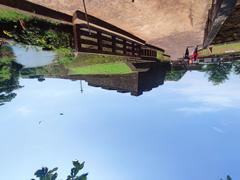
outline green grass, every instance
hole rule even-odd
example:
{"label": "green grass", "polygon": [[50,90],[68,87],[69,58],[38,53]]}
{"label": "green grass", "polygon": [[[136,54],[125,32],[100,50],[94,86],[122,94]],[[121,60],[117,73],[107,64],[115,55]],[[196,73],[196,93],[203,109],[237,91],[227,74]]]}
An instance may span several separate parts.
{"label": "green grass", "polygon": [[236,43],[222,44],[212,46],[212,54],[208,49],[204,49],[199,52],[199,56],[204,57],[204,56],[219,55],[231,53],[240,52],[240,42]]}
{"label": "green grass", "polygon": [[57,55],[56,57],[58,62],[63,65],[68,65],[74,61],[75,60],[73,52],[73,50],[69,48],[58,48],[60,49],[55,49],[55,51]]}
{"label": "green grass", "polygon": [[120,56],[102,55],[98,54],[94,54],[80,53],[70,65],[69,63],[69,67],[74,67],[79,66],[77,67],[84,66],[85,66],[97,64],[114,63],[119,62],[123,62],[127,60],[125,57]]}
{"label": "green grass", "polygon": [[73,67],[69,68],[70,72],[69,73],[70,75],[83,74],[83,75],[90,74],[126,74],[134,72],[129,68],[129,66],[128,65],[122,62],[115,62],[117,63],[113,63],[97,64],[80,67]]}
{"label": "green grass", "polygon": [[171,59],[162,52],[161,51],[157,51],[157,58],[158,60],[163,62],[164,61],[168,61],[169,63],[170,60]]}
{"label": "green grass", "polygon": [[157,51],[157,59],[161,61],[161,59],[162,61],[164,57],[162,52],[161,51]]}
{"label": "green grass", "polygon": [[1,7],[0,8],[0,21],[10,21],[17,22],[19,20],[28,20],[32,17],[31,16],[23,14],[19,12],[13,10],[5,9]]}

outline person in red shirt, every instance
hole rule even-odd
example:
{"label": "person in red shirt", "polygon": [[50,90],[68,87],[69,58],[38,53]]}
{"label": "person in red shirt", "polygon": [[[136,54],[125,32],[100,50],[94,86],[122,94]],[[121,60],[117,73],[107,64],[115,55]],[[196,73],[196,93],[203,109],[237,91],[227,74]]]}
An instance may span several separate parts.
{"label": "person in red shirt", "polygon": [[192,61],[195,62],[197,61],[198,57],[198,46],[196,46],[193,51],[192,56]]}

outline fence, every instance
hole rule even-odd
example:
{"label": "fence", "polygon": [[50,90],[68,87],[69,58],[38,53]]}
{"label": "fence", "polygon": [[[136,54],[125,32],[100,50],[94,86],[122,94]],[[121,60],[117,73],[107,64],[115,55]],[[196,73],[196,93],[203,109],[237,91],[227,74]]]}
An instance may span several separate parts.
{"label": "fence", "polygon": [[[109,32],[97,27],[89,26],[86,24],[75,24],[74,26],[75,50],[78,52],[98,53],[103,54],[107,54],[125,56],[145,57],[149,57],[156,58],[157,56],[157,50],[153,49],[154,48],[129,39],[123,36],[117,35],[119,34]],[[89,30],[88,28],[90,28],[90,32]]]}

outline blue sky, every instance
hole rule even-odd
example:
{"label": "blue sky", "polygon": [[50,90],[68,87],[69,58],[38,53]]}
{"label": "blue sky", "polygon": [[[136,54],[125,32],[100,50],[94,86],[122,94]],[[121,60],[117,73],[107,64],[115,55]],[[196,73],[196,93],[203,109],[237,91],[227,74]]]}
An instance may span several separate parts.
{"label": "blue sky", "polygon": [[[1,179],[18,180],[32,179],[34,171],[43,166],[47,166],[51,168],[58,167],[61,178],[65,177],[70,170],[72,160],[86,161],[85,171],[89,172],[89,180],[138,180],[155,179],[178,180],[218,180],[230,173],[234,180],[240,179],[240,146],[238,142],[240,123],[240,116],[239,112],[240,102],[239,90],[240,86],[238,77],[232,74],[227,82],[219,86],[214,86],[209,82],[203,73],[193,71],[187,73],[179,82],[167,82],[162,86],[145,93],[141,96],[137,97],[87,86],[87,84],[83,82],[84,92],[80,92],[79,83],[67,80],[49,79],[41,83],[36,80],[21,79],[19,83],[25,87],[16,91],[17,97],[11,102],[0,107],[0,140],[2,144],[0,151],[0,159]],[[59,113],[65,113],[61,117]]]}

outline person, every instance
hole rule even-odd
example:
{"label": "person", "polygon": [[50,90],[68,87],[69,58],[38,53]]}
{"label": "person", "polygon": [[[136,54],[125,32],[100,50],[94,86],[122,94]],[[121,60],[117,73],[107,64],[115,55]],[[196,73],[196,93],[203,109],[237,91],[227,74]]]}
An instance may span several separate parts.
{"label": "person", "polygon": [[189,59],[189,50],[187,46],[185,53],[184,58],[185,59]]}
{"label": "person", "polygon": [[197,61],[198,57],[198,46],[194,46],[196,47],[193,49],[192,57],[192,61],[195,62]]}
{"label": "person", "polygon": [[185,63],[189,64],[190,57],[189,56],[189,51],[188,46],[185,51],[185,55],[184,55],[183,59]]}

